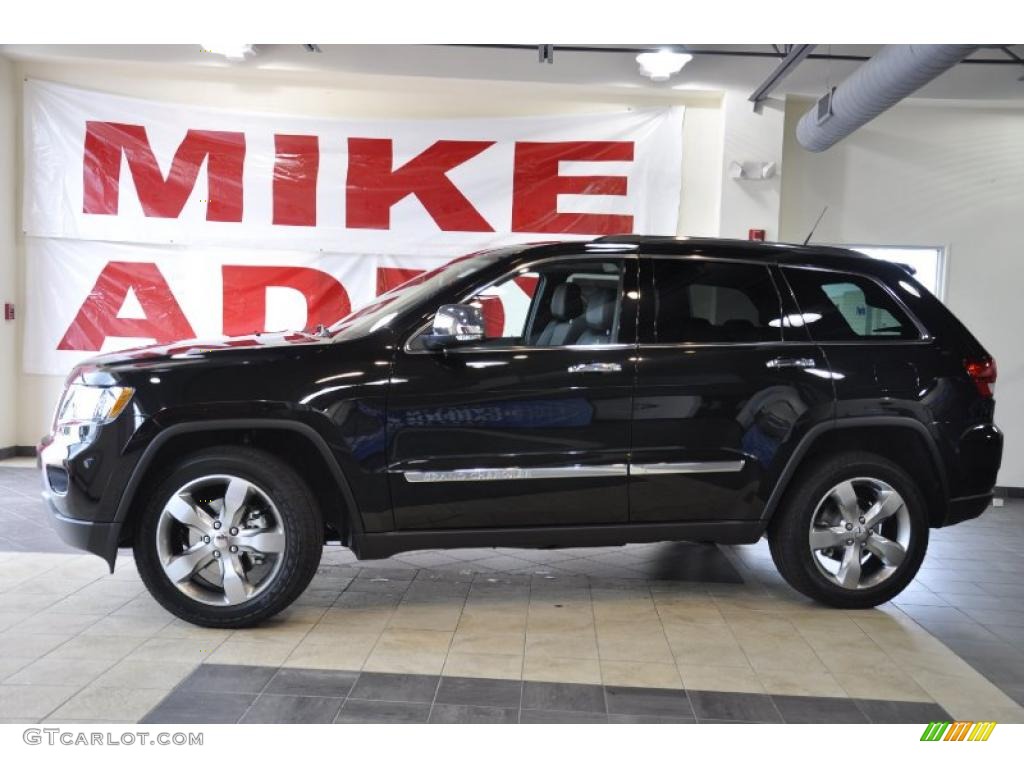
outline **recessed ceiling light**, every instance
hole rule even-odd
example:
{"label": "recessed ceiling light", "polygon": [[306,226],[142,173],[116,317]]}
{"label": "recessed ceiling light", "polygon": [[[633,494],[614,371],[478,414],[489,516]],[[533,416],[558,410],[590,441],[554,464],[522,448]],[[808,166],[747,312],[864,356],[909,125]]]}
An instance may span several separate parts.
{"label": "recessed ceiling light", "polygon": [[694,57],[690,54],[676,52],[665,49],[655,52],[641,53],[635,57],[642,74],[657,82],[665,81],[678,72]]}
{"label": "recessed ceiling light", "polygon": [[201,44],[201,52],[208,53],[219,54],[231,61],[242,61],[248,56],[254,54],[254,49],[252,44],[231,43],[229,44]]}

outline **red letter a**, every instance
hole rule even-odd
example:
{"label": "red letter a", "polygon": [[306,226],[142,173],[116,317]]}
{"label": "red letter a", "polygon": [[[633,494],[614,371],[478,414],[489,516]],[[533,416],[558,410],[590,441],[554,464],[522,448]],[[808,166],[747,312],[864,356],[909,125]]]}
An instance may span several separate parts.
{"label": "red letter a", "polygon": [[[58,346],[58,350],[100,351],[106,337],[151,338],[160,344],[194,337],[195,333],[181,309],[156,264],[140,262],[109,262],[103,269],[91,291]],[[146,317],[140,319],[117,317],[127,298],[129,289],[133,291]]]}

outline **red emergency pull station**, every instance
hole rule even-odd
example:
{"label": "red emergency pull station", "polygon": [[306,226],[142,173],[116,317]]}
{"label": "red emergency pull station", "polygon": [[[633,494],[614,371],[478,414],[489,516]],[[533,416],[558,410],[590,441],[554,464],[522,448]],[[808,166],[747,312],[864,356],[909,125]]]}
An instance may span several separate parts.
{"label": "red emergency pull station", "polygon": [[4,303],[4,317],[5,321],[11,321],[15,320],[15,307],[13,303]]}
{"label": "red emergency pull station", "polygon": [[748,240],[753,241],[758,241],[762,242],[766,240],[766,229],[748,229]]}

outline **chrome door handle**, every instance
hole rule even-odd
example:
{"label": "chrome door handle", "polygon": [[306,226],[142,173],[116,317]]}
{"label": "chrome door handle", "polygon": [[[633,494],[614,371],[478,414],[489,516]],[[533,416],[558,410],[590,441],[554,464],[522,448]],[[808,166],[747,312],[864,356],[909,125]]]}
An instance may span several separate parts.
{"label": "chrome door handle", "polygon": [[622,366],[617,363],[605,363],[595,362],[593,363],[577,364],[569,366],[568,373],[572,374],[585,373],[610,373],[621,372]]}
{"label": "chrome door handle", "polygon": [[766,367],[774,369],[791,368],[813,368],[817,365],[815,360],[811,358],[796,358],[778,357],[769,360],[765,363]]}

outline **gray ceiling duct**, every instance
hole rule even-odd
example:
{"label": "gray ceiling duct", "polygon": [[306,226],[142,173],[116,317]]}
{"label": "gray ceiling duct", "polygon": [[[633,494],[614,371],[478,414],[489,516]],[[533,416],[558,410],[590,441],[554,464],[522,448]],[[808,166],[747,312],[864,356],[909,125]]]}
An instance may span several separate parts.
{"label": "gray ceiling duct", "polygon": [[831,113],[817,105],[800,119],[796,132],[798,142],[806,149],[817,152],[827,149],[949,69],[976,50],[978,46],[968,45],[887,45],[835,88],[831,96]]}

